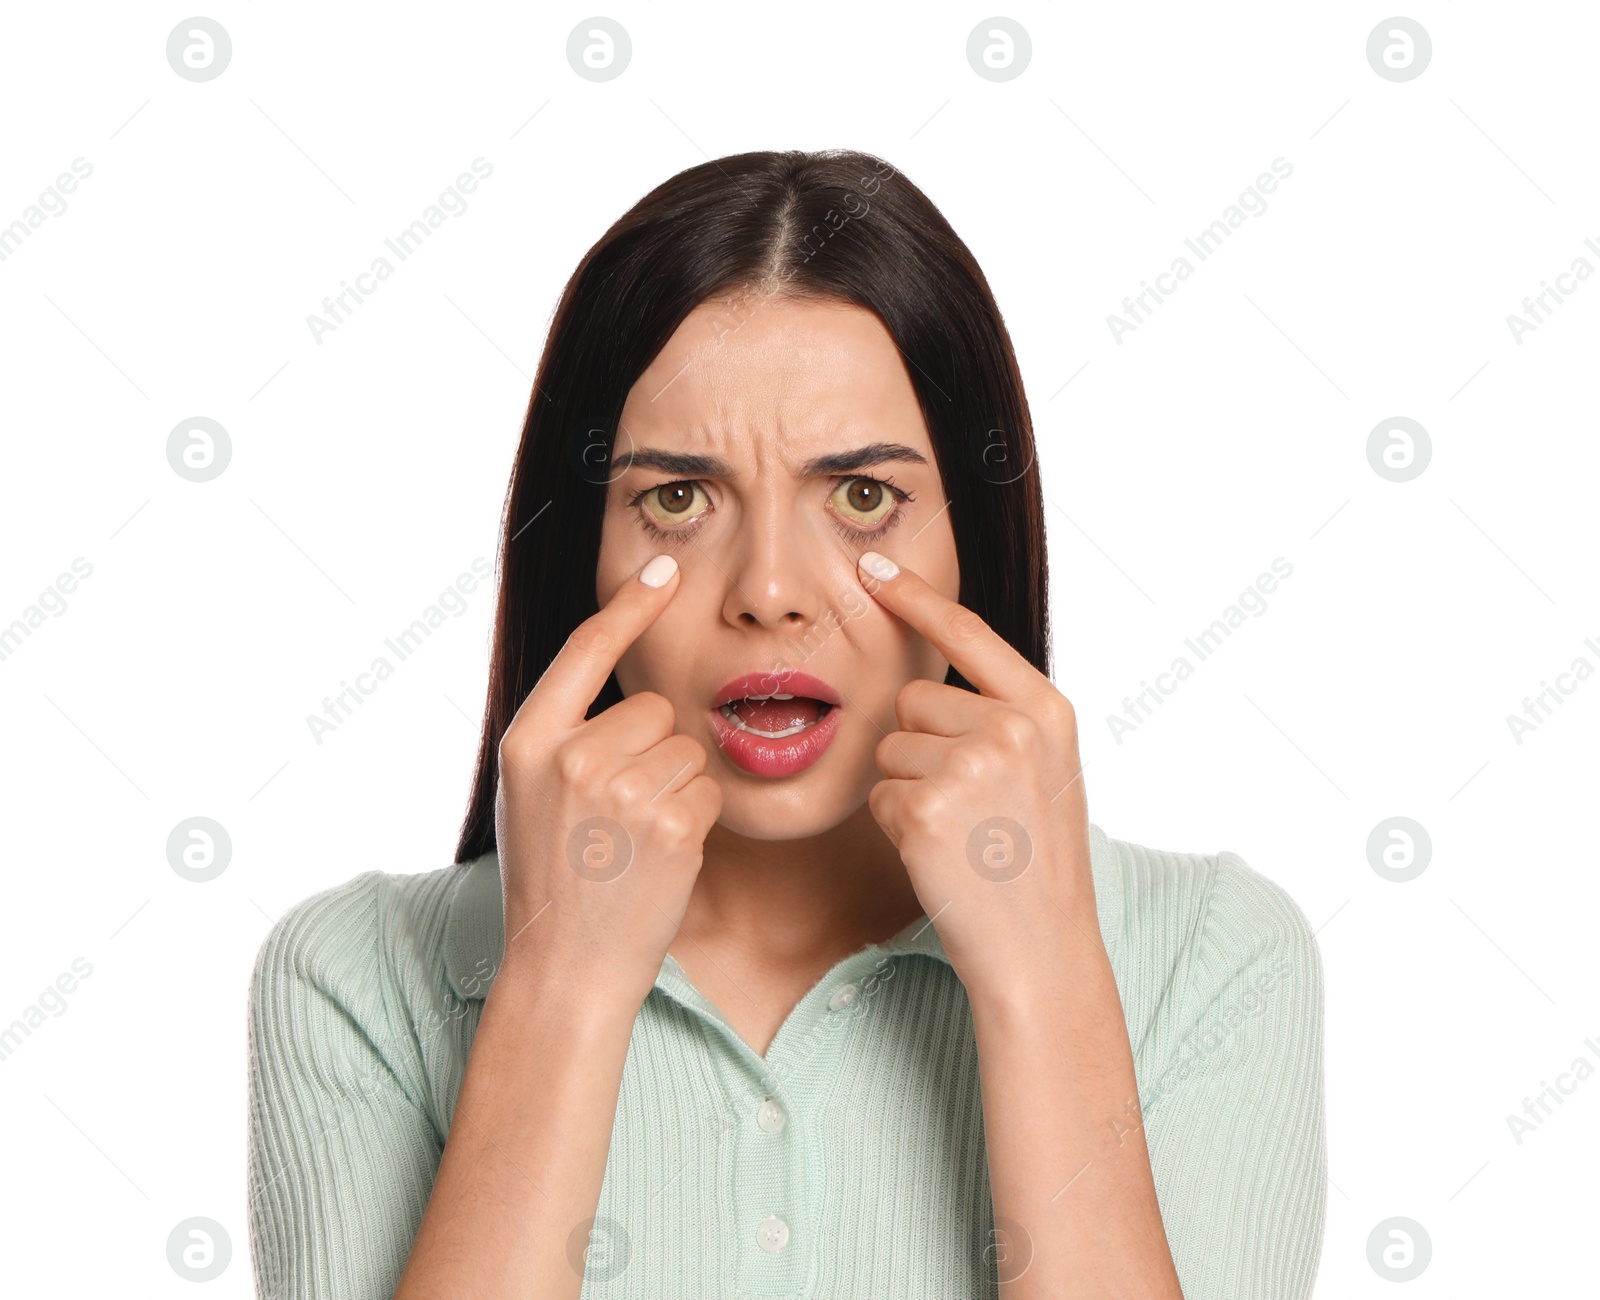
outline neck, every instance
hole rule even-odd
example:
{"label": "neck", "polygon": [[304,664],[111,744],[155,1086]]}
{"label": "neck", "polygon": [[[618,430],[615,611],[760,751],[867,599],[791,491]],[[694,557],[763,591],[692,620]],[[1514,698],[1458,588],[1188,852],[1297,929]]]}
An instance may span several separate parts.
{"label": "neck", "polygon": [[841,956],[896,933],[923,912],[897,850],[864,803],[848,819],[816,836],[793,840],[756,840],[715,825],[706,837],[703,862],[680,933],[700,944],[746,950],[765,964],[810,964],[820,957]]}

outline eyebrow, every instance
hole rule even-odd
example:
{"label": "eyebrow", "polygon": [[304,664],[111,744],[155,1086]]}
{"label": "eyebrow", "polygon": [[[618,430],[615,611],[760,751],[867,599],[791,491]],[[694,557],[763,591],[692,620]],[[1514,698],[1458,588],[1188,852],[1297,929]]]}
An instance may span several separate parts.
{"label": "eyebrow", "polygon": [[[618,457],[613,467],[618,471],[636,467],[671,473],[687,478],[736,478],[730,465],[718,457],[646,447],[635,449]],[[857,448],[826,454],[807,461],[801,467],[800,477],[808,478],[829,474],[846,473],[890,462],[904,462],[927,465],[927,458],[905,444],[877,442]]]}

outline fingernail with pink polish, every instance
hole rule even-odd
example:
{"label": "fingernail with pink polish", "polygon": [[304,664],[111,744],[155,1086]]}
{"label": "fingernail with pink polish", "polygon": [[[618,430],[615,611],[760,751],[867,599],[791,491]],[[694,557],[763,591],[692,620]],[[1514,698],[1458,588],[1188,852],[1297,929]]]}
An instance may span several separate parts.
{"label": "fingernail with pink polish", "polygon": [[678,566],[676,559],[669,555],[663,554],[655,557],[640,570],[639,579],[643,584],[655,588],[663,586],[677,570]]}
{"label": "fingernail with pink polish", "polygon": [[881,581],[887,581],[897,575],[899,571],[898,566],[886,556],[874,551],[867,551],[862,554],[858,562],[861,569]]}

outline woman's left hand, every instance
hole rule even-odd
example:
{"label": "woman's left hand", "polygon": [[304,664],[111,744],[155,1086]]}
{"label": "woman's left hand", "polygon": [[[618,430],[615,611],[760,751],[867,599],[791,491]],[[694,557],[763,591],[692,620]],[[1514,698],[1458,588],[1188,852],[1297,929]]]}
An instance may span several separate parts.
{"label": "woman's left hand", "polygon": [[874,755],[884,778],[869,792],[869,809],[900,852],[917,894],[971,1000],[1000,1005],[1037,995],[1058,974],[1068,951],[1105,955],[1094,902],[1086,801],[1073,706],[1050,681],[970,609],[950,600],[909,569],[881,579],[865,566],[872,552],[862,556],[861,581],[879,603],[929,640],[980,694],[927,679],[912,680],[895,697],[899,730],[884,737]]}

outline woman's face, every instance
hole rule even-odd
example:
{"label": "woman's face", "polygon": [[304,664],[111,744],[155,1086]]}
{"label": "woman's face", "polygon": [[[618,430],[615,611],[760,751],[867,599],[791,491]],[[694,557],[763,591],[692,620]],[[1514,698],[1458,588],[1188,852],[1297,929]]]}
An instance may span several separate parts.
{"label": "woman's face", "polygon": [[[932,446],[902,358],[877,316],[851,305],[753,297],[738,303],[710,302],[693,310],[628,394],[615,444],[596,580],[601,605],[653,554],[671,552],[681,565],[680,587],[659,618],[626,650],[615,671],[624,696],[647,690],[666,696],[676,709],[676,730],[701,740],[724,796],[720,824],[748,838],[778,840],[815,836],[838,825],[863,805],[879,774],[872,752],[885,735],[898,729],[893,706],[898,689],[916,677],[942,681],[949,665],[928,641],[875,602],[857,575],[856,558],[868,548],[887,554],[954,600],[960,591],[954,538]],[[761,676],[754,693],[794,693],[795,700],[714,708],[720,690],[747,673]],[[840,703],[826,710],[808,701],[801,672],[831,688]]]}

